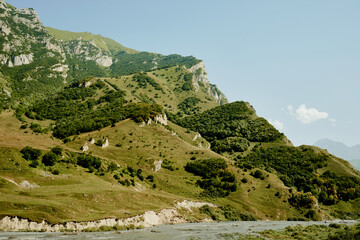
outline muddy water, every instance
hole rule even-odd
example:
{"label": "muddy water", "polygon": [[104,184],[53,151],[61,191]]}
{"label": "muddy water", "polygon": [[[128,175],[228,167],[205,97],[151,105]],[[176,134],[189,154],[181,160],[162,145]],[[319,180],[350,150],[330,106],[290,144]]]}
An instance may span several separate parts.
{"label": "muddy water", "polygon": [[304,226],[315,224],[329,225],[330,223],[347,224],[355,224],[360,222],[351,220],[345,221],[336,220],[332,221],[315,222],[311,221],[307,222],[289,221],[251,221],[245,222],[241,221],[237,222],[200,223],[194,223],[171,225],[163,225],[151,228],[125,231],[81,233],[52,233],[18,232],[0,232],[0,240],[15,239],[27,239],[31,240],[44,239],[102,239],[147,240],[189,239],[204,239],[208,240],[225,239],[225,237],[221,234],[231,234],[235,233],[248,234],[256,234],[256,232],[268,229],[274,229],[272,230],[282,229],[288,226],[294,226],[300,224]]}

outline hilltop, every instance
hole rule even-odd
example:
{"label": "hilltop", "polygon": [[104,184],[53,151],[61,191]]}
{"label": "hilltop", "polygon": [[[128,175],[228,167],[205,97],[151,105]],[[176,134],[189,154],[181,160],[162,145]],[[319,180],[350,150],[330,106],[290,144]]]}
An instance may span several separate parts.
{"label": "hilltop", "polygon": [[[40,222],[44,220],[51,224],[65,224],[70,221],[92,221],[102,219],[128,219],[135,216],[131,221],[142,221],[144,212],[153,211],[161,215],[162,209],[168,209],[178,221],[241,220],[267,219],[272,220],[314,220],[338,218],[359,218],[360,206],[360,173],[347,162],[330,154],[325,150],[311,146],[294,147],[284,134],[275,129],[266,119],[258,116],[250,103],[242,101],[230,103],[217,87],[209,82],[204,62],[191,56],[169,55],[135,51],[102,36],[89,33],[73,33],[44,27],[33,9],[19,10],[0,0],[1,27],[0,58],[0,89],[1,93],[0,135],[0,216],[18,217]],[[115,222],[109,220],[107,227],[114,227]],[[6,47],[11,44],[16,43],[14,49]]]}

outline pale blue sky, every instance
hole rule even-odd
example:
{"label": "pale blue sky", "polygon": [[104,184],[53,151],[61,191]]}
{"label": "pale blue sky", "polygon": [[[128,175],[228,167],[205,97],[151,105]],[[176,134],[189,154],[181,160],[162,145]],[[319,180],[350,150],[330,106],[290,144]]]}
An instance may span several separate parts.
{"label": "pale blue sky", "polygon": [[211,82],[216,84],[231,101],[241,100],[248,101],[254,106],[258,114],[283,126],[282,130],[295,145],[312,144],[320,138],[327,138],[353,145],[360,143],[360,83],[360,1],[302,0],[295,1],[281,0],[250,0],[246,1],[234,0],[213,1],[209,0],[185,0],[181,1],[163,0],[66,0],[59,1],[38,0],[7,0],[17,8],[31,7],[35,9],[46,26],[72,31],[86,31],[112,38],[125,46],[139,50],[166,54],[177,53],[183,55],[191,55],[204,60]]}

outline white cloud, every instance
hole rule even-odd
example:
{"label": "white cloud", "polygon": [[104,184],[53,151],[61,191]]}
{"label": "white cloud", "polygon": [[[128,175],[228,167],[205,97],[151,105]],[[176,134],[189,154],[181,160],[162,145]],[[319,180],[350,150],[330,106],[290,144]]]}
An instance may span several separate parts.
{"label": "white cloud", "polygon": [[274,126],[274,127],[280,131],[282,131],[284,128],[284,124],[278,120],[274,120],[274,121],[270,119],[269,118],[269,123]]}
{"label": "white cloud", "polygon": [[[294,116],[297,120],[304,124],[309,124],[316,121],[323,119],[327,119],[329,115],[327,112],[321,112],[318,110],[314,108],[307,108],[305,104],[301,104],[294,112],[294,108],[290,105],[288,106],[288,110],[290,114]],[[334,119],[329,120],[333,123],[333,122],[337,120]]]}

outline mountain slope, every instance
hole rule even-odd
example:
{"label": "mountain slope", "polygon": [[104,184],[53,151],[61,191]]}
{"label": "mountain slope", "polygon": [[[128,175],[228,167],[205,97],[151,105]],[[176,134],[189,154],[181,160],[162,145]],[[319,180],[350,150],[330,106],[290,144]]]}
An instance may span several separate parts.
{"label": "mountain slope", "polygon": [[[1,66],[3,74],[0,79],[4,107],[14,107],[0,113],[0,216],[17,216],[40,222],[44,220],[53,223],[131,217],[149,210],[160,211],[161,209],[174,207],[174,203],[185,199],[216,204],[190,211],[185,210],[178,214],[190,221],[195,221],[210,217],[214,220],[289,219],[313,220],[337,218],[358,218],[360,210],[360,175],[351,165],[319,148],[309,146],[293,147],[290,141],[263,118],[257,116],[255,110],[248,102],[227,103],[226,97],[208,80],[204,63],[196,58],[173,55],[166,56],[145,52],[128,52],[119,45],[112,45],[102,37],[86,33],[72,33],[50,29],[57,40],[47,32],[33,10],[18,10],[1,1],[1,33],[4,37],[3,47],[14,39],[22,44],[18,46],[20,52],[2,51],[5,61]],[[48,73],[50,65],[59,72],[58,82],[48,75],[46,84],[41,80],[43,71]],[[20,56],[29,54],[35,57],[31,63]],[[23,75],[33,77],[24,81]],[[25,33],[29,38],[29,42],[24,41]],[[46,47],[46,41],[53,44]]]}
{"label": "mountain slope", "polygon": [[333,141],[329,139],[322,139],[313,144],[315,145],[313,146],[317,146],[321,148],[326,149],[332,154],[341,158],[348,160],[354,167],[360,171],[360,145],[357,145],[349,147],[344,144],[344,143]]}
{"label": "mountain slope", "polygon": [[102,36],[100,35],[95,35],[91,33],[87,32],[82,32],[80,33],[60,30],[48,27],[46,27],[46,29],[49,34],[57,39],[64,41],[69,41],[78,40],[80,39],[86,41],[91,41],[97,46],[101,49],[113,53],[111,54],[115,54],[119,52],[134,53],[139,53],[139,51],[125,47],[113,40]]}
{"label": "mountain slope", "polygon": [[12,105],[16,106],[20,102],[26,105],[36,99],[40,99],[62,88],[68,82],[72,82],[88,76],[107,77],[126,75],[142,71],[151,71],[155,69],[161,69],[175,66],[184,67],[193,74],[190,83],[197,92],[199,84],[204,85],[210,97],[215,99],[218,103],[222,104],[227,102],[226,98],[217,87],[209,83],[203,61],[191,56],[184,57],[174,54],[167,56],[155,53],[141,52],[125,47],[111,39],[89,33],[76,33],[49,28],[45,28],[34,9],[17,9],[0,0],[0,7],[0,54],[0,68],[5,80],[0,82],[0,97],[4,102],[8,98],[12,99]]}

